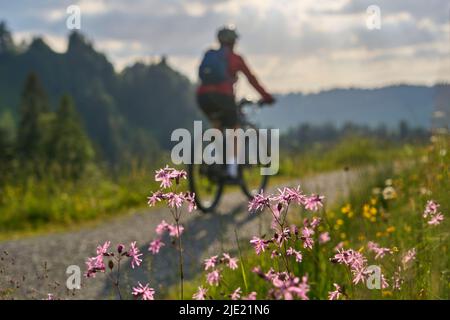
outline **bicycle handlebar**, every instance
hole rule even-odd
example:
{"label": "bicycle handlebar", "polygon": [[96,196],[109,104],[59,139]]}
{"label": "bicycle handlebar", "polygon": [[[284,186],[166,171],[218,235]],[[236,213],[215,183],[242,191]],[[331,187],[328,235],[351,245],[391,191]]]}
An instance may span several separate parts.
{"label": "bicycle handlebar", "polygon": [[257,100],[259,101],[252,100],[245,98],[242,99],[238,101],[240,102],[237,103],[238,107],[242,108],[243,107],[247,105],[254,105],[260,107],[261,107],[265,104],[264,100]]}

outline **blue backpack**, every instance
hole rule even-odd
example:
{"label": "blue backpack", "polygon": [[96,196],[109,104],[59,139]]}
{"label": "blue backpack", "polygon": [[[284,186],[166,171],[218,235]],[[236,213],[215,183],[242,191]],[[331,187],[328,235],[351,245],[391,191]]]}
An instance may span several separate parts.
{"label": "blue backpack", "polygon": [[222,48],[217,50],[213,49],[208,50],[205,54],[199,68],[199,77],[203,84],[216,84],[221,83],[229,79],[228,70],[228,63],[225,50]]}

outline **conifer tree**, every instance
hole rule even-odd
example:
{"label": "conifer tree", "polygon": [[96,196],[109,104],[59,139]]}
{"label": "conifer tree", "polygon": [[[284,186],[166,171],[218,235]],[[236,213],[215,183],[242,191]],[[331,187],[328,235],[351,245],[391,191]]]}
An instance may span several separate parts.
{"label": "conifer tree", "polygon": [[36,74],[31,73],[26,80],[21,99],[19,124],[17,134],[17,150],[20,161],[31,164],[31,167],[36,168],[46,160],[45,139],[47,123],[44,119],[45,115],[49,113],[49,106],[47,96]]}
{"label": "conifer tree", "polygon": [[52,164],[57,166],[64,178],[76,178],[80,176],[85,169],[87,164],[92,160],[94,153],[91,143],[81,124],[80,118],[76,111],[72,98],[65,94],[61,99],[60,104],[56,112],[56,116],[53,123],[51,137],[49,143],[49,152],[48,156]]}
{"label": "conifer tree", "polygon": [[11,52],[15,50],[15,47],[13,39],[11,33],[8,28],[6,24],[6,22],[2,21],[0,23],[0,54],[7,52]]}

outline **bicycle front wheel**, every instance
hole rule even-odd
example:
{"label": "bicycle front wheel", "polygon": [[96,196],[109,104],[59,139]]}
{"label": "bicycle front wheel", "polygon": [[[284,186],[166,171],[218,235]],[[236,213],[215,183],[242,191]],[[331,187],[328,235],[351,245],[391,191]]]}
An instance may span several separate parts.
{"label": "bicycle front wheel", "polygon": [[190,164],[188,167],[188,178],[191,192],[195,193],[195,199],[198,209],[205,213],[213,211],[219,203],[223,189],[223,181],[217,173],[217,169],[214,165],[198,164]]}

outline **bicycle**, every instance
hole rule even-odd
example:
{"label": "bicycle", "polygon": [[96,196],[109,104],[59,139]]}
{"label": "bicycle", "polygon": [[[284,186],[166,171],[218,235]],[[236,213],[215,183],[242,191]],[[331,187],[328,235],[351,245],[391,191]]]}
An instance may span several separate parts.
{"label": "bicycle", "polygon": [[[218,206],[224,189],[226,185],[235,185],[239,186],[245,195],[250,199],[258,192],[266,188],[268,181],[268,175],[261,175],[260,170],[263,165],[259,164],[259,160],[256,164],[249,164],[246,160],[245,164],[238,164],[238,173],[237,178],[232,178],[228,176],[225,164],[189,164],[187,169],[189,185],[191,192],[195,193],[195,199],[197,207],[203,212],[211,212]],[[237,103],[238,111],[239,127],[245,131],[247,129],[254,129],[258,132],[257,127],[248,120],[248,115],[251,111],[263,106],[262,102],[257,102],[246,99],[242,99]],[[246,149],[246,157],[248,160],[248,149]]]}

